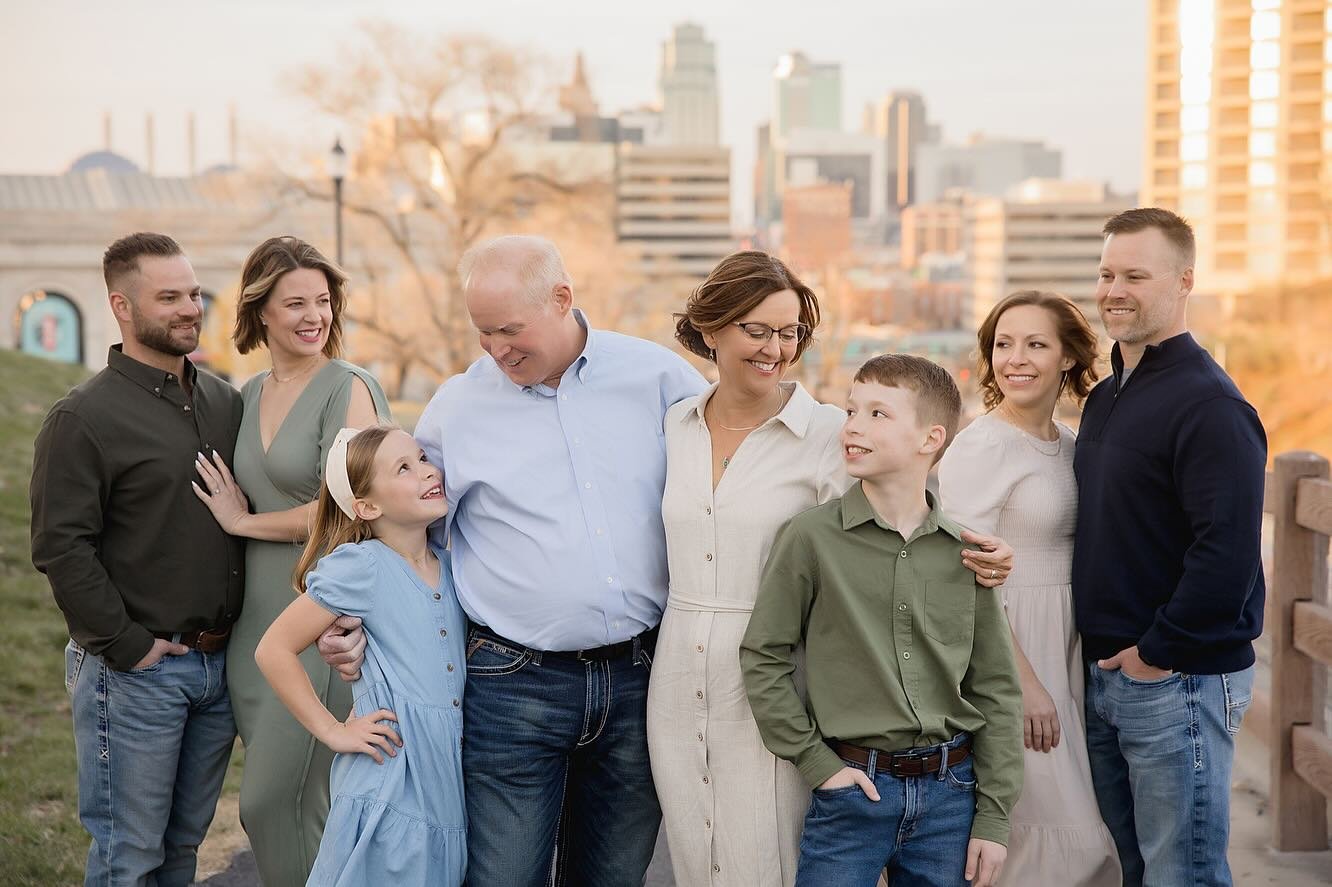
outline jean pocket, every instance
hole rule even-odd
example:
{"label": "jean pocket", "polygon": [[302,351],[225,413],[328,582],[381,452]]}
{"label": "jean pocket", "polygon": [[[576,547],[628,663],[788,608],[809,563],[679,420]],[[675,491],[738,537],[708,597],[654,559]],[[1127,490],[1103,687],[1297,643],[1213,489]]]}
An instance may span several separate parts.
{"label": "jean pocket", "polygon": [[966,792],[974,792],[977,786],[971,757],[969,755],[967,759],[954,766],[950,767],[946,770],[944,781],[951,787]]}
{"label": "jean pocket", "polygon": [[1221,675],[1225,697],[1226,711],[1226,723],[1228,734],[1235,735],[1240,729],[1243,717],[1251,702],[1252,696],[1252,674],[1251,669],[1247,675],[1243,672]]}
{"label": "jean pocket", "polygon": [[474,677],[501,676],[515,673],[531,661],[531,652],[526,650],[517,650],[482,636],[474,636],[469,642],[467,650],[467,672],[469,678]]}
{"label": "jean pocket", "polygon": [[124,671],[123,674],[134,676],[139,675],[146,675],[155,673],[161,670],[165,662],[171,654],[164,654],[155,662],[150,665],[140,668],[131,668]]}
{"label": "jean pocket", "polygon": [[1152,687],[1160,687],[1170,684],[1183,678],[1183,674],[1178,672],[1173,672],[1160,678],[1151,680],[1142,680],[1133,678],[1129,675],[1121,668],[1117,671],[1122,677],[1126,683],[1132,686],[1145,688]]}
{"label": "jean pocket", "polygon": [[863,789],[857,784],[853,783],[852,785],[827,789],[817,788],[813,789],[812,794],[813,797],[825,799],[838,799],[849,795],[854,792],[863,793]]}
{"label": "jean pocket", "polygon": [[72,694],[80,673],[87,652],[72,639],[66,644],[65,653],[65,686],[67,693]]}
{"label": "jean pocket", "polygon": [[653,661],[652,654],[646,647],[640,647],[635,664],[644,667],[650,675]]}

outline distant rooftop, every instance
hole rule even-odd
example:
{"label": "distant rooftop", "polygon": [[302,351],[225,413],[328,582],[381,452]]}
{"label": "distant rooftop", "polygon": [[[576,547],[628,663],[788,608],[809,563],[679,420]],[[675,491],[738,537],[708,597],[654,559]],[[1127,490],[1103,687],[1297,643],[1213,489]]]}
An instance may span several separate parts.
{"label": "distant rooftop", "polygon": [[[129,210],[207,209],[228,210],[258,207],[261,203],[254,191],[246,187],[239,177],[220,171],[192,177],[173,177],[155,176],[140,172],[130,164],[130,170],[114,170],[102,165],[73,170],[63,175],[0,175],[0,211],[76,211],[107,212]],[[108,152],[94,152],[77,162],[100,155],[118,157]]]}
{"label": "distant rooftop", "polygon": [[138,166],[124,156],[108,150],[99,150],[84,154],[76,159],[69,169],[69,173],[84,172],[94,170],[104,170],[109,173],[116,174],[131,174],[140,172]]}

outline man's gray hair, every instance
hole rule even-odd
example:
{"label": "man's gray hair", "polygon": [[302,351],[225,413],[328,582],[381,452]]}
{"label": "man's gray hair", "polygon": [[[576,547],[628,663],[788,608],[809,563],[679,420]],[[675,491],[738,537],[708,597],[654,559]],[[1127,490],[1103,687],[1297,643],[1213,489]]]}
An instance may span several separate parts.
{"label": "man's gray hair", "polygon": [[473,246],[464,253],[458,265],[458,274],[465,290],[471,277],[475,274],[501,268],[510,269],[517,275],[523,286],[525,294],[533,304],[540,305],[547,303],[556,287],[561,285],[572,287],[572,282],[558,249],[550,239],[536,235],[514,235],[496,237]]}

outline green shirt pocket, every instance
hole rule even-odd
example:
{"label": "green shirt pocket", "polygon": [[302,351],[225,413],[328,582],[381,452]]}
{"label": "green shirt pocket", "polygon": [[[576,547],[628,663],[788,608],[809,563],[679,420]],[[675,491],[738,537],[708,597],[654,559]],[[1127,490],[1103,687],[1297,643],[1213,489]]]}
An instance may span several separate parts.
{"label": "green shirt pocket", "polygon": [[925,581],[925,609],[924,620],[925,632],[929,637],[942,644],[952,645],[970,641],[974,632],[976,589],[974,583],[940,582]]}

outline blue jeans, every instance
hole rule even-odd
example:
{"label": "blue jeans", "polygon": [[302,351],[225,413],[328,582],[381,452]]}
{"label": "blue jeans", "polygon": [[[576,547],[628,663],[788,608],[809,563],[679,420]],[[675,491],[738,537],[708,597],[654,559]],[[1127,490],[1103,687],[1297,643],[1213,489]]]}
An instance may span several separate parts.
{"label": "blue jeans", "polygon": [[236,734],[224,674],[225,654],[193,651],[181,656],[166,656],[152,667],[124,672],[115,671],[71,640],[66,648],[66,687],[71,696],[78,774],[80,820],[92,838],[87,860],[84,885],[185,887],[194,881],[196,852],[213,817]]}
{"label": "blue jeans", "polygon": [[604,661],[579,661],[522,647],[474,626],[469,633],[462,758],[468,819],[468,883],[477,887],[546,887],[556,859],[555,884],[577,887],[640,887],[652,856],[661,819],[650,770],[646,734],[646,701],[652,649],[636,640],[627,654]]}
{"label": "blue jeans", "polygon": [[[975,805],[975,782],[971,758],[926,776],[898,778],[877,769],[878,755],[873,754],[868,768],[851,762],[844,763],[867,771],[881,798],[872,802],[859,786],[813,791],[801,839],[795,887],[873,887],[885,867],[892,887],[965,887],[964,870]],[[921,754],[958,745],[968,739],[964,733],[944,745],[921,750]]]}
{"label": "blue jeans", "polygon": [[1200,887],[1228,887],[1232,882],[1227,860],[1230,786],[1235,736],[1251,698],[1254,668],[1218,676],[1174,674],[1157,681],[1140,682],[1119,671],[1104,671],[1091,662],[1085,700],[1089,757],[1098,806],[1115,842],[1123,871],[1125,887],[1173,887],[1184,884]]}

